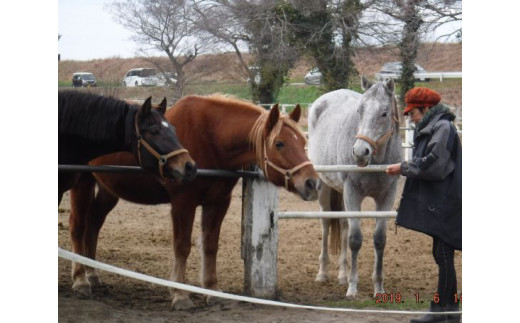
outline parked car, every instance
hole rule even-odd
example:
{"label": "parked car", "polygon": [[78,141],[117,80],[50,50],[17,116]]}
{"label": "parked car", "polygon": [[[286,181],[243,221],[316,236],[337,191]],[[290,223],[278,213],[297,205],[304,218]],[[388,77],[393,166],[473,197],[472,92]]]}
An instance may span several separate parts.
{"label": "parked car", "polygon": [[97,82],[96,79],[92,73],[88,72],[77,72],[73,74],[72,79],[72,87],[93,87],[97,86]]}
{"label": "parked car", "polygon": [[159,82],[159,79],[156,74],[157,74],[156,70],[152,68],[136,68],[128,71],[125,76],[122,82],[122,87],[145,86],[157,86]]}
{"label": "parked car", "polygon": [[[380,79],[385,80],[389,78],[398,77],[400,76],[402,69],[402,62],[389,62],[384,64],[379,72],[375,75],[378,80]],[[426,70],[416,63],[415,66],[414,73],[426,73]],[[416,78],[417,81],[429,81],[430,79],[421,76]]]}
{"label": "parked car", "polygon": [[166,73],[158,73],[156,76],[158,80],[157,85],[158,86],[166,86],[168,85],[167,80],[169,80],[171,85],[178,83],[176,78],[173,74],[169,72],[164,72]]}
{"label": "parked car", "polygon": [[316,66],[315,68],[311,69],[306,75],[304,80],[305,84],[310,85],[320,85],[322,80],[322,74]]}

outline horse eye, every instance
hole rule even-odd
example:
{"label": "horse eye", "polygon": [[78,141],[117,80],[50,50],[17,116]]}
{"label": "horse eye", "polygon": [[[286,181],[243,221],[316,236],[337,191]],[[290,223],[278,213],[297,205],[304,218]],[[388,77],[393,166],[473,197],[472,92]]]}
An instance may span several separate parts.
{"label": "horse eye", "polygon": [[382,115],[382,117],[386,117],[387,116],[387,112],[384,112]]}
{"label": "horse eye", "polygon": [[146,133],[147,132],[153,135],[156,135],[160,132],[159,129],[158,125],[153,125],[151,126],[146,129]]}
{"label": "horse eye", "polygon": [[275,145],[277,149],[282,149],[280,148],[284,147],[284,143],[280,141],[276,141],[278,142],[275,142]]}

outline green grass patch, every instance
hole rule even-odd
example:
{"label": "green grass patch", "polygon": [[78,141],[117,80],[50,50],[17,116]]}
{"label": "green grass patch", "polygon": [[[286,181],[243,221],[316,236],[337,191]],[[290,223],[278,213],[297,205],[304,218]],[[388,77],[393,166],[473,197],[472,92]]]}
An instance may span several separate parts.
{"label": "green grass patch", "polygon": [[345,300],[329,301],[325,301],[321,302],[320,306],[342,308],[365,309],[390,310],[401,311],[427,311],[429,308],[429,302],[419,303],[416,302],[415,299],[407,299],[398,303],[395,302],[391,303],[390,302],[384,303],[376,303],[375,299],[369,300]]}

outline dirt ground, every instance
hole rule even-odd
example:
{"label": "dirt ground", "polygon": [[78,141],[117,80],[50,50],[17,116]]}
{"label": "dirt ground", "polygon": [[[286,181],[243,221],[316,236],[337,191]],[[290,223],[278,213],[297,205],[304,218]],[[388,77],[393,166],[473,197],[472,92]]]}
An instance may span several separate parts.
{"label": "dirt ground", "polygon": [[[290,309],[229,301],[223,301],[207,306],[202,295],[193,294],[192,299],[198,308],[190,311],[170,311],[170,298],[167,288],[104,272],[99,273],[104,286],[95,288],[91,297],[80,296],[72,292],[71,262],[58,258],[58,316],[60,322],[231,322],[239,321],[264,322],[409,322],[411,315],[350,313]],[[108,216],[99,238],[97,259],[109,264],[160,278],[168,278],[172,261],[172,235],[169,205],[148,206],[121,201]],[[318,268],[318,257],[320,252],[321,226],[319,220],[291,220],[279,220],[278,277],[280,301],[305,305],[332,306],[338,302],[345,302],[346,287],[337,284],[337,256],[332,256],[331,272],[332,282],[318,283],[314,281]],[[431,254],[432,242],[430,237],[402,228],[396,228],[393,220],[389,220],[384,262],[386,293],[400,293],[406,302],[414,303],[417,293],[427,304],[435,292],[437,275],[436,266]],[[240,253],[241,209],[241,181],[233,191],[233,201],[222,226],[217,266],[220,289],[226,293],[243,294],[243,262]],[[359,300],[372,301],[373,286],[371,280],[374,258],[372,238],[375,220],[365,219],[363,223],[363,244],[359,258]],[[192,241],[193,248],[188,260],[187,277],[189,283],[199,287],[200,254],[198,248],[198,234],[200,230],[200,211],[198,209]],[[71,250],[68,226],[69,208],[69,196],[67,192],[59,208],[58,219],[58,241],[61,248]],[[297,197],[281,189],[279,206],[280,211],[319,210],[318,202],[303,202]],[[462,290],[461,268],[462,252],[455,252],[455,263],[458,276],[458,289]],[[374,210],[374,204],[371,199],[365,199],[362,210]],[[381,309],[375,302],[371,309]]]}

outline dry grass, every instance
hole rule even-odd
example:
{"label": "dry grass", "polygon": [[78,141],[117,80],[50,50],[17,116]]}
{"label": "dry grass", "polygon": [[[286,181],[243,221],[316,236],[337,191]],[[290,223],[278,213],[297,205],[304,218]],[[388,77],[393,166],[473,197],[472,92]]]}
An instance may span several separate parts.
{"label": "dry grass", "polygon": [[[85,61],[62,60],[58,66],[58,81],[63,82],[70,82],[73,73],[80,71],[92,72],[100,81],[111,82],[121,82],[125,73],[132,68],[154,66],[143,58],[115,58],[97,59]],[[462,71],[462,44],[423,44],[418,53],[417,63],[422,66],[428,71]],[[238,62],[234,53],[213,55],[203,55],[196,59],[197,64],[207,67],[211,67],[211,74],[201,76],[201,80],[210,81],[245,81],[246,76],[241,73]],[[357,50],[354,62],[360,74],[372,77],[382,66],[386,62],[399,60],[398,52],[395,47],[390,48],[374,48]],[[302,58],[295,66],[289,75],[294,78],[302,78],[313,66],[312,59]],[[154,59],[161,64],[168,65],[167,57],[158,57]]]}

